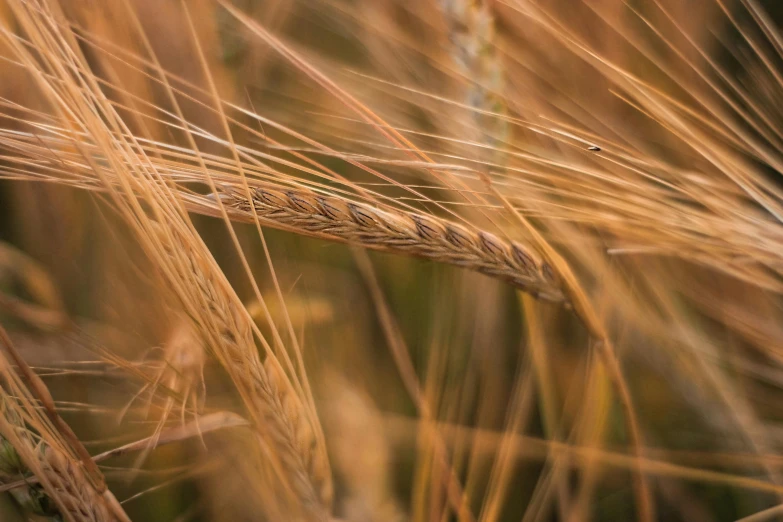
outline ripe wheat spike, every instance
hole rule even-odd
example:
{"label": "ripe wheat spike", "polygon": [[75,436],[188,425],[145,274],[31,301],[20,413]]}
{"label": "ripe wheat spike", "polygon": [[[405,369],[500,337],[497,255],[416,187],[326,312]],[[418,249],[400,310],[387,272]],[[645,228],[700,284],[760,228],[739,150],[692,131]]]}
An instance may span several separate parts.
{"label": "ripe wheat spike", "polygon": [[541,299],[554,302],[563,302],[565,298],[549,265],[536,257],[530,249],[514,241],[504,240],[484,230],[475,230],[432,216],[382,209],[366,203],[352,202],[340,197],[323,195],[305,191],[276,188],[254,188],[250,202],[241,190],[232,189],[220,194],[225,204],[248,213],[254,211],[264,221],[328,238],[332,238],[369,248],[407,254],[465,267],[501,279]]}
{"label": "ripe wheat spike", "polygon": [[191,281],[188,299],[197,306],[199,318],[193,324],[230,376],[249,409],[261,443],[272,450],[271,454],[286,482],[284,486],[292,491],[309,520],[326,520],[330,511],[333,493],[328,460],[317,443],[316,434],[302,402],[275,357],[269,353],[262,363],[255,344],[248,314],[238,308],[224,282],[215,277],[214,268],[192,242],[178,232],[156,224],[154,228],[156,237],[170,261],[172,278]]}

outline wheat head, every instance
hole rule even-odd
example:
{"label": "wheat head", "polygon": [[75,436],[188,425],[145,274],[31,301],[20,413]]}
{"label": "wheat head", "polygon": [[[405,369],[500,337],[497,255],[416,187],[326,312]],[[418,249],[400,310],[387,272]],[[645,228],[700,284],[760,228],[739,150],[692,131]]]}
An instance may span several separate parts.
{"label": "wheat head", "polygon": [[266,187],[257,187],[251,190],[251,200],[246,199],[245,192],[235,188],[228,188],[219,195],[225,204],[250,216],[255,212],[264,223],[329,239],[333,239],[377,250],[381,250],[426,258],[434,261],[461,266],[498,278],[541,299],[554,302],[564,302],[565,298],[553,270],[528,248],[517,242],[502,239],[486,231],[474,229],[436,217],[384,208],[361,202],[354,202],[338,196],[317,194],[311,191]]}
{"label": "wheat head", "polygon": [[506,108],[502,95],[505,81],[504,68],[496,47],[496,34],[495,21],[491,10],[484,0],[438,0],[445,20],[450,44],[449,52],[459,72],[469,83],[464,96],[464,103],[475,110],[472,115],[480,142],[494,145],[504,141],[509,129],[505,119],[497,116],[505,114]]}
{"label": "wheat head", "polygon": [[38,478],[40,484],[24,484],[10,490],[14,497],[26,511],[34,515],[78,522],[114,522],[118,520],[109,507],[108,502],[117,502],[109,491],[98,492],[86,475],[79,462],[45,442],[39,435],[27,428],[12,403],[12,399],[3,394],[0,422],[0,481],[9,484],[25,479],[32,473]]}
{"label": "wheat head", "polygon": [[216,272],[195,248],[193,243],[178,233],[158,225],[157,235],[179,277],[193,280],[191,296],[192,302],[209,315],[194,318],[194,325],[228,373],[248,407],[262,444],[272,450],[266,453],[273,459],[298,504],[304,509],[306,517],[311,520],[326,520],[330,509],[333,495],[328,460],[317,441],[316,434],[301,399],[274,356],[269,354],[262,363],[254,340],[250,317],[244,309],[240,309],[235,297],[225,281],[215,277]]}

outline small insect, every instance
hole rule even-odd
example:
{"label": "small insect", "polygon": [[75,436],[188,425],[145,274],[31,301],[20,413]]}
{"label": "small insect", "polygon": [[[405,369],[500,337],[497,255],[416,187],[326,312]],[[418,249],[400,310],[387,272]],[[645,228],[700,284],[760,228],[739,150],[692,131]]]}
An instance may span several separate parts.
{"label": "small insect", "polygon": [[600,147],[593,145],[586,149],[589,151],[598,152],[602,150]]}

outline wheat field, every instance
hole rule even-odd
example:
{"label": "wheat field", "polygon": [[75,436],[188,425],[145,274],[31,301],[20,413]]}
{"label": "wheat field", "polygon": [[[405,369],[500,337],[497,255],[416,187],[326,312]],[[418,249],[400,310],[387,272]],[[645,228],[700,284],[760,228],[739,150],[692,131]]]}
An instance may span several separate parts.
{"label": "wheat field", "polygon": [[778,0],[0,0],[0,521],[283,521],[312,522],[761,521],[783,519],[783,333],[783,5]]}

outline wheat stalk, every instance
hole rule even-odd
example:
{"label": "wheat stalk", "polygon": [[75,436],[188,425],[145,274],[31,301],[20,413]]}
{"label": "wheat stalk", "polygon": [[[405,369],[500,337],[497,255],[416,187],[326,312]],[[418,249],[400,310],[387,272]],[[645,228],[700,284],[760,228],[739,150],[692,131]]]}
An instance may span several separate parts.
{"label": "wheat stalk", "polygon": [[226,187],[219,195],[223,203],[250,216],[254,211],[265,224],[358,245],[368,248],[421,257],[436,261],[465,267],[505,281],[541,299],[554,302],[565,302],[564,295],[550,266],[538,258],[530,249],[515,241],[504,240],[486,231],[469,228],[437,217],[396,210],[348,200],[340,196],[319,194],[304,190],[269,187],[256,187],[251,190],[251,200],[246,199],[246,191]]}

